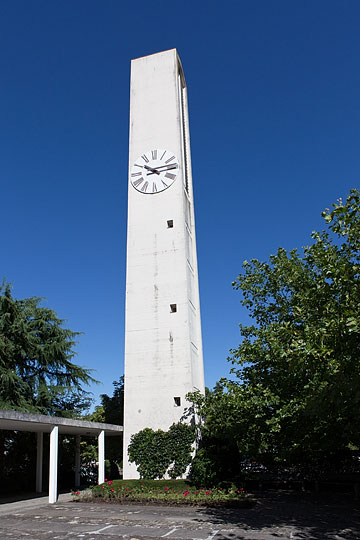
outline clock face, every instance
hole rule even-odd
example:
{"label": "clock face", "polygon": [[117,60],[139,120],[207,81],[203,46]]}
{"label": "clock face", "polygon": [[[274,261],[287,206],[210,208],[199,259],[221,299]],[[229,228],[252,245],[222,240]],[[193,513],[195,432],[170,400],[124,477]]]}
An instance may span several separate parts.
{"label": "clock face", "polygon": [[131,169],[130,176],[130,182],[135,189],[141,193],[150,194],[158,193],[165,190],[171,186],[177,177],[179,170],[179,166],[178,159],[171,151],[163,149],[154,149],[142,154],[135,162]]}

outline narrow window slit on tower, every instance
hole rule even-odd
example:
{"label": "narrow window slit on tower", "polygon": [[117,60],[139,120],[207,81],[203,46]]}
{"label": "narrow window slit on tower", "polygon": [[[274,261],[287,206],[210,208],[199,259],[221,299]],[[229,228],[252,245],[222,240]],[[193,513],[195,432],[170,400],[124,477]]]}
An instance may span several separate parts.
{"label": "narrow window slit on tower", "polygon": [[170,311],[171,313],[175,313],[177,310],[177,304],[170,304]]}
{"label": "narrow window slit on tower", "polygon": [[181,406],[181,398],[179,397],[174,397],[174,406],[178,407]]}
{"label": "narrow window slit on tower", "polygon": [[173,228],[173,220],[167,220],[167,228]]}

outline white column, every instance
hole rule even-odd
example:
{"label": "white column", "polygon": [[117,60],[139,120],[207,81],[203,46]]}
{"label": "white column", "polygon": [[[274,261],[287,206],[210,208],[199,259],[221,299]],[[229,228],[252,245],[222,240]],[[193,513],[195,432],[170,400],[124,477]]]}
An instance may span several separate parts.
{"label": "white column", "polygon": [[49,480],[49,503],[52,504],[57,501],[57,484],[58,462],[58,426],[54,426],[51,431],[50,436],[50,447]]}
{"label": "white column", "polygon": [[37,435],[37,449],[36,472],[36,493],[41,493],[42,491],[42,481],[43,453],[43,432],[38,432]]}
{"label": "white column", "polygon": [[103,429],[99,434],[98,439],[98,484],[100,484],[104,482],[105,478],[105,433]]}
{"label": "white column", "polygon": [[80,487],[80,466],[81,462],[80,455],[80,443],[81,439],[80,435],[77,435],[76,438],[75,460],[75,486],[76,488]]}

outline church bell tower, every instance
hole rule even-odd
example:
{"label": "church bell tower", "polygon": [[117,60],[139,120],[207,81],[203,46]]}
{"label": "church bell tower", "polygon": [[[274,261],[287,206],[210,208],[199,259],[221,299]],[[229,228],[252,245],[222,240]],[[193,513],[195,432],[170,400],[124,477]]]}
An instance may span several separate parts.
{"label": "church bell tower", "polygon": [[186,84],[180,59],[176,49],[132,60],[131,67],[129,165],[126,298],[125,357],[124,479],[138,478],[136,466],[128,462],[127,449],[131,436],[146,427],[167,430],[172,424],[180,421],[189,405],[185,398],[187,393],[196,390],[204,393],[204,378],[195,229]]}

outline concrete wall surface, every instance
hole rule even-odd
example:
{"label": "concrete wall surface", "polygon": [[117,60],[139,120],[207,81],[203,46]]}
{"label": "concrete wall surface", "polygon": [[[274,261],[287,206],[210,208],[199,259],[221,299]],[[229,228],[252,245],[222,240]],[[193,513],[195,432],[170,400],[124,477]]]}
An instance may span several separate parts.
{"label": "concrete wall surface", "polygon": [[[146,427],[167,430],[171,424],[180,420],[189,404],[185,399],[185,395],[196,388],[204,392],[204,382],[194,214],[186,94],[184,79],[176,50],[171,50],[132,61],[131,75],[128,217],[126,300],[125,365],[124,478],[138,478],[135,465],[127,462],[126,451],[131,435]],[[158,171],[167,170],[166,159],[177,166],[167,172],[176,173],[176,178],[168,187],[156,192],[141,191],[141,186],[155,178],[159,185],[162,177]],[[137,189],[132,183],[137,170],[141,171]],[[161,162],[160,158],[164,150],[168,151]],[[146,162],[148,169],[141,168]],[[158,159],[152,160],[151,155]]]}

